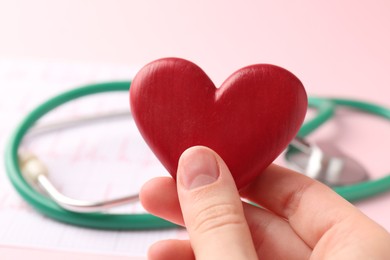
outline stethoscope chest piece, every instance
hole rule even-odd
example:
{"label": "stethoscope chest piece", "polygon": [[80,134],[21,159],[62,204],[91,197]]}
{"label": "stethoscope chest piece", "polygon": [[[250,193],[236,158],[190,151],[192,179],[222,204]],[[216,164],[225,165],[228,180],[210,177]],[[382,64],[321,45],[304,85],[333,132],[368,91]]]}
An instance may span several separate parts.
{"label": "stethoscope chest piece", "polygon": [[331,187],[344,186],[360,183],[369,180],[369,175],[365,168],[356,160],[342,152],[329,142],[316,144],[309,143],[301,138],[295,138],[290,144],[286,152],[285,158],[288,166],[312,178],[320,181]]}

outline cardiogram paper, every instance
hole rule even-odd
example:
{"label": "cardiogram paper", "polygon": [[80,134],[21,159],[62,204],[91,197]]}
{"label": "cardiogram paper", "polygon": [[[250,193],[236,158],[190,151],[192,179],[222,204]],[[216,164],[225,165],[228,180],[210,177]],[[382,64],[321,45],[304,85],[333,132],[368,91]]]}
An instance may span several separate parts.
{"label": "cardiogram paper", "polygon": [[[45,162],[51,173],[51,178],[55,186],[66,195],[76,198],[94,200],[108,199],[137,192],[145,181],[155,176],[167,175],[166,171],[145,144],[130,117],[62,130],[44,135],[26,138],[23,144],[23,149],[34,152]],[[186,232],[182,229],[147,231],[103,231],[77,227],[57,222],[39,214],[23,201],[11,185],[2,166],[0,174],[0,245],[16,246],[118,255],[145,256],[149,246],[157,240],[171,238],[187,238]],[[0,61],[0,144],[3,152],[10,134],[19,121],[33,108],[48,98],[61,92],[84,84],[112,80],[130,80],[135,73],[135,68],[103,65],[74,63],[69,64],[23,61]],[[103,114],[112,111],[129,111],[128,93],[116,93],[114,94],[101,94],[70,103],[46,117],[42,123],[46,123],[71,118],[78,118],[84,115]],[[137,204],[125,206],[117,210],[123,212],[145,212],[141,205]],[[4,165],[2,152],[0,164]]]}

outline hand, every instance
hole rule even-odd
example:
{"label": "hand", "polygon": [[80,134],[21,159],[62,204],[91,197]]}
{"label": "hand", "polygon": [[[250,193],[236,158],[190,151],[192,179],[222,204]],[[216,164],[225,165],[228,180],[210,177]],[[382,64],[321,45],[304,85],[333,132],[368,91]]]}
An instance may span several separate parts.
{"label": "hand", "polygon": [[[176,182],[170,177],[155,178],[144,185],[140,195],[144,207],[151,213],[178,224],[186,227],[191,241],[179,240],[169,240],[157,242],[148,250],[150,259],[223,259],[333,259],[390,259],[390,236],[387,231],[367,217],[351,204],[342,198],[325,185],[293,171],[274,165],[269,166],[255,181],[238,191],[227,166],[217,154],[208,148],[199,146],[190,148],[182,154],[179,163]],[[263,207],[261,208],[241,201],[240,196]]]}

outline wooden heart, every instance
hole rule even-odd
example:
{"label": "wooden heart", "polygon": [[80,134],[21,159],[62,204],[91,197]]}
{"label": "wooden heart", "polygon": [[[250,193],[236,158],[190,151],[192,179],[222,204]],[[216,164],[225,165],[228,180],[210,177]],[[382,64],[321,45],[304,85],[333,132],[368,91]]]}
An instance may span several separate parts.
{"label": "wooden heart", "polygon": [[234,73],[218,89],[205,73],[196,65],[186,60],[175,58],[164,58],[148,64],[140,70],[133,80],[130,90],[131,111],[135,121],[143,137],[158,158],[172,176],[176,176],[178,160],[184,150],[194,145],[204,145],[216,151],[224,160],[228,166],[234,178],[238,188],[245,186],[264,170],[285,148],[297,133],[304,119],[307,107],[307,97],[303,86],[299,79],[287,70],[273,65],[259,64],[242,68]]}

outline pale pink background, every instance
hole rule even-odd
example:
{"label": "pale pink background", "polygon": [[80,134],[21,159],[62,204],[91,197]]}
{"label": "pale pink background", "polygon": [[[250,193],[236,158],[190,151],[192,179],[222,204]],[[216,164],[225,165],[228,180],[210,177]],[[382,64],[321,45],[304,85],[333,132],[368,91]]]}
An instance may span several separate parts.
{"label": "pale pink background", "polygon": [[[61,1],[37,0],[33,1],[21,0],[6,1],[0,0],[0,59],[25,59],[59,61],[74,61],[121,64],[140,66],[157,58],[168,56],[176,56],[189,59],[201,66],[218,85],[231,73],[241,67],[255,63],[271,63],[285,67],[293,72],[301,79],[310,95],[325,95],[361,98],[390,106],[390,17],[390,1],[367,1],[302,1],[177,1],[79,0]],[[390,146],[389,125],[370,118],[362,120],[357,114],[336,121],[341,129],[334,122],[318,135],[330,136],[358,158],[377,176],[390,172],[388,150]],[[367,214],[390,230],[390,194],[356,204]]]}
{"label": "pale pink background", "polygon": [[295,73],[304,83],[310,94],[335,94],[362,97],[385,103],[389,101],[390,35],[390,4],[387,0],[367,1],[301,1],[234,1],[218,0],[175,1],[81,0],[60,1],[38,0],[32,1],[22,0],[2,1],[0,3],[0,57],[60,60],[77,60],[142,65],[154,59],[167,56],[177,56],[189,59],[200,65],[218,85],[233,71],[243,66],[258,62],[272,63],[286,67]]}

